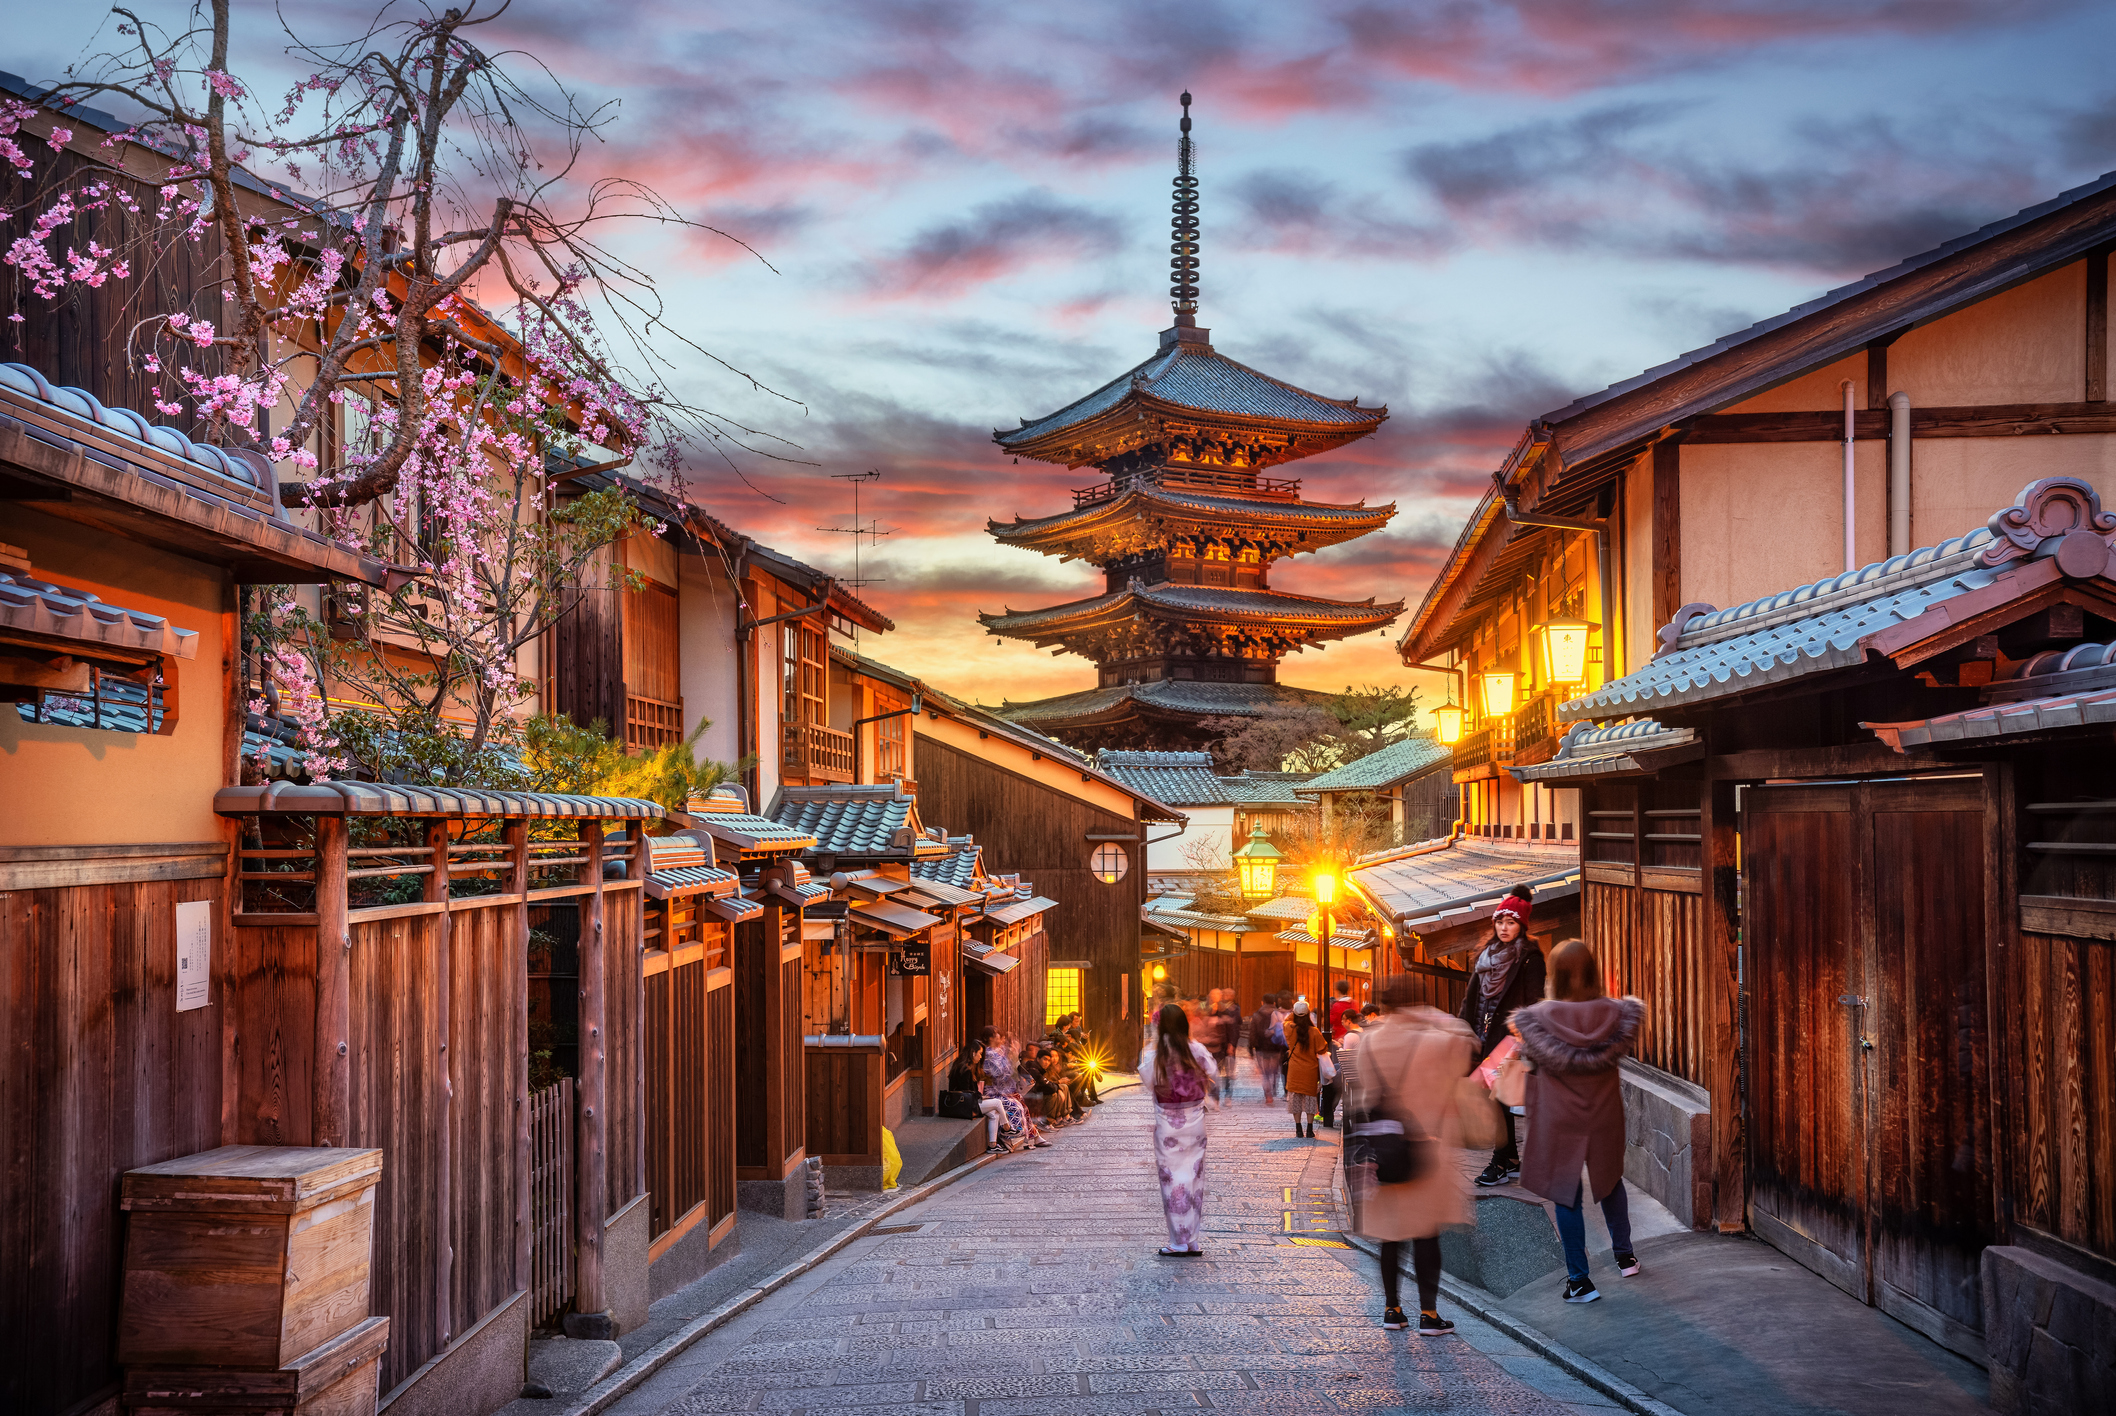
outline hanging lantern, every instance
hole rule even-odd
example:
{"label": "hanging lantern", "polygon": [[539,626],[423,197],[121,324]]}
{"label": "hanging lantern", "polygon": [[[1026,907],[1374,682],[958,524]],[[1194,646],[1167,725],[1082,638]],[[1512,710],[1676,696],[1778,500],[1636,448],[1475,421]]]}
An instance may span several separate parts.
{"label": "hanging lantern", "polygon": [[1459,742],[1462,736],[1464,715],[1463,707],[1450,703],[1432,710],[1437,740],[1441,745],[1451,745]]}
{"label": "hanging lantern", "polygon": [[1245,899],[1260,902],[1273,899],[1276,889],[1275,872],[1282,854],[1268,839],[1259,820],[1253,827],[1247,844],[1234,854],[1239,876],[1240,890]]}
{"label": "hanging lantern", "polygon": [[1480,676],[1485,716],[1490,717],[1504,717],[1514,710],[1516,675],[1513,671],[1486,671]]}
{"label": "hanging lantern", "polygon": [[1585,680],[1589,634],[1598,626],[1582,620],[1563,619],[1550,621],[1536,630],[1543,640],[1550,681],[1557,684],[1576,684]]}

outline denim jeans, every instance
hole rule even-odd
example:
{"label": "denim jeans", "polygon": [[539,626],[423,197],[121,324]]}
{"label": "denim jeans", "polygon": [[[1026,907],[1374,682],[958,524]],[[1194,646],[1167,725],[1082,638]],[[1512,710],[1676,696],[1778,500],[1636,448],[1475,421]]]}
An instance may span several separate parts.
{"label": "denim jeans", "polygon": [[[1574,1205],[1555,1205],[1555,1214],[1569,1277],[1580,1280],[1588,1277],[1588,1264],[1583,1206],[1585,1196],[1584,1187],[1576,1193]],[[1631,1250],[1631,1234],[1626,1190],[1621,1180],[1600,1204],[1611,1236],[1613,1249],[1619,1253]]]}

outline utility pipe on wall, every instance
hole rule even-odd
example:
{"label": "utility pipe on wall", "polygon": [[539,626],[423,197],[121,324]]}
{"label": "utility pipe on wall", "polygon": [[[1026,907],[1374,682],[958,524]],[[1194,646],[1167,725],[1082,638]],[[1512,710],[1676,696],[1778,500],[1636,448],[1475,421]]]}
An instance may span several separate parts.
{"label": "utility pipe on wall", "polygon": [[1856,569],[1855,472],[1854,442],[1855,434],[1854,382],[1848,379],[1842,382],[1844,417],[1842,451],[1843,455],[1842,495],[1843,507],[1843,570],[1849,572]]}
{"label": "utility pipe on wall", "polygon": [[1889,457],[1889,556],[1907,554],[1912,548],[1911,527],[1911,400],[1907,393],[1898,390],[1889,396],[1890,424]]}

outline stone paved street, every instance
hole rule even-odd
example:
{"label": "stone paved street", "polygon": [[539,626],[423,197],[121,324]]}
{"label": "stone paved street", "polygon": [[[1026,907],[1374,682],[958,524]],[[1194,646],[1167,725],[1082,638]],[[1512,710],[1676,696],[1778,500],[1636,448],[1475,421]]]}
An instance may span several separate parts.
{"label": "stone paved street", "polygon": [[1090,1122],[1059,1132],[1053,1147],[1006,1157],[936,1194],[705,1339],[611,1409],[626,1416],[754,1411],[825,1416],[1050,1416],[1212,1410],[1291,1416],[1313,1412],[1562,1413],[1608,1406],[1494,1330],[1464,1319],[1462,1336],[1431,1340],[1379,1328],[1381,1301],[1372,1260],[1321,1235],[1342,1225],[1335,1133],[1298,1141],[1283,1110],[1261,1105],[1253,1087],[1211,1120],[1204,1260],[1164,1260],[1153,1252],[1165,1237],[1149,1149],[1150,1107],[1137,1087],[1112,1093]]}

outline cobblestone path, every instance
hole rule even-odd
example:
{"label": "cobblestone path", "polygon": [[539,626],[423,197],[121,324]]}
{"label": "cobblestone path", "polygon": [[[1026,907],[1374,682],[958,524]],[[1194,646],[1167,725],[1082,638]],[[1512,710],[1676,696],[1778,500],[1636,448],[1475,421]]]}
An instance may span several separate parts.
{"label": "cobblestone path", "polygon": [[1372,1259],[1324,1237],[1343,1223],[1335,1133],[1300,1141],[1283,1109],[1236,1099],[1211,1120],[1203,1260],[1160,1259],[1153,1250],[1166,1239],[1150,1155],[1150,1106],[1137,1088],[1113,1093],[1089,1122],[1059,1132],[1052,1147],[1006,1157],[933,1196],[704,1340],[612,1409],[626,1416],[754,1411],[819,1416],[1087,1416],[1210,1410],[1289,1416],[1331,1412],[1571,1413],[1577,1409],[1532,1387],[1462,1337],[1427,1339],[1378,1327],[1381,1302]]}

